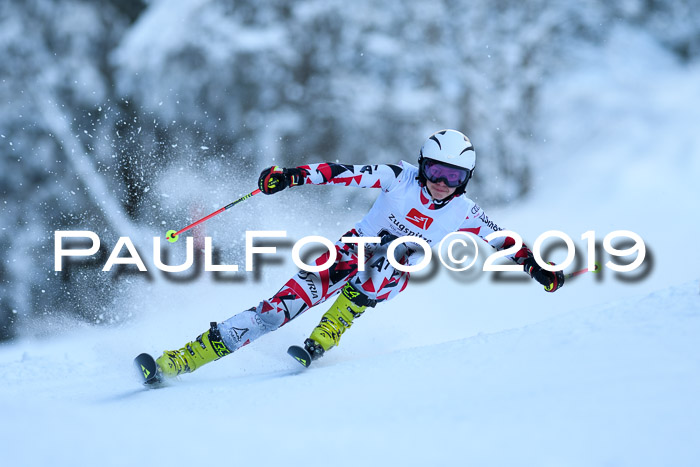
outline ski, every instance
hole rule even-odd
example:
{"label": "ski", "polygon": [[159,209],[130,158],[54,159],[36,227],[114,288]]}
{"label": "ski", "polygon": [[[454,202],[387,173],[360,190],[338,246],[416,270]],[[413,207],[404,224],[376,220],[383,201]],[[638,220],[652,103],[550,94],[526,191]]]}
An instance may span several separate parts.
{"label": "ski", "polygon": [[312,358],[308,351],[304,347],[293,345],[288,348],[287,353],[291,356],[302,365],[307,368],[311,365]]}
{"label": "ski", "polygon": [[146,353],[142,353],[134,359],[134,363],[142,379],[143,385],[152,385],[161,382],[157,365],[154,358],[150,355]]}

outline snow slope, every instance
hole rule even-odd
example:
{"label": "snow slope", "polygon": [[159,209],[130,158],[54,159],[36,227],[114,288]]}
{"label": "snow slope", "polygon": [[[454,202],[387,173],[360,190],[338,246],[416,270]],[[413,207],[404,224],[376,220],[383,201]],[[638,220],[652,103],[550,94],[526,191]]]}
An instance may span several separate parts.
{"label": "snow slope", "polygon": [[700,416],[697,338],[700,333],[700,297],[696,281],[631,300],[617,301],[596,309],[585,309],[515,330],[379,354],[322,361],[313,370],[301,371],[291,359],[270,357],[251,349],[244,369],[233,357],[205,368],[175,384],[156,390],[140,389],[129,376],[124,358],[125,334],[144,333],[136,329],[87,330],[47,343],[22,343],[0,352],[0,378],[4,381],[0,406],[3,416],[0,433],[6,465],[134,465],[156,460],[159,465],[190,465],[220,454],[222,462],[244,465],[306,465],[310,462],[330,462],[334,465],[456,465],[609,465],[622,466],[657,465],[692,466],[700,459],[697,425]]}
{"label": "snow slope", "polygon": [[136,353],[176,347],[205,330],[209,320],[222,320],[272,292],[294,269],[288,265],[271,269],[262,281],[220,284],[204,280],[189,285],[156,283],[126,301],[142,311],[132,322],[109,328],[95,328],[66,321],[61,337],[31,338],[0,346],[0,454],[3,465],[191,465],[205,462],[247,465],[394,465],[687,466],[700,464],[700,401],[700,354],[696,351],[700,327],[698,253],[686,250],[700,231],[695,204],[700,197],[700,143],[693,129],[700,116],[700,69],[675,63],[645,37],[620,30],[603,51],[585,50],[576,58],[581,64],[551,83],[541,144],[542,171],[532,196],[519,204],[486,212],[530,241],[547,229],[560,229],[576,239],[589,229],[601,236],[615,229],[630,229],[643,236],[653,258],[647,275],[627,283],[607,271],[600,280],[588,274],[570,282],[557,294],[547,294],[531,282],[496,282],[483,274],[453,275],[439,269],[431,279],[417,280],[398,298],[365,315],[343,339],[343,344],[305,373],[283,353],[289,344],[304,339],[322,312],[316,309],[241,351],[159,390],[146,390],[138,386],[129,361]]}

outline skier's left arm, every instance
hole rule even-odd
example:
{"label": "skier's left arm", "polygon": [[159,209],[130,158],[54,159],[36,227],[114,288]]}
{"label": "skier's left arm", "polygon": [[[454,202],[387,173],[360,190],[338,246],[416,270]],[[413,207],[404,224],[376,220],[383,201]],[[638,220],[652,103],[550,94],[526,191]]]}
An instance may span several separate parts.
{"label": "skier's left arm", "polygon": [[[495,232],[504,230],[489,218],[479,206],[475,205],[469,215],[464,221],[460,227],[459,231],[474,233],[485,241],[494,248],[500,251],[512,248],[516,243],[512,237],[504,235],[487,241],[486,237]],[[523,243],[520,248],[505,256],[513,261],[518,265],[522,265],[525,272],[538,282],[543,285],[548,292],[553,292],[562,287],[564,283],[564,275],[562,271],[553,272],[542,269],[537,263],[531,250]]]}

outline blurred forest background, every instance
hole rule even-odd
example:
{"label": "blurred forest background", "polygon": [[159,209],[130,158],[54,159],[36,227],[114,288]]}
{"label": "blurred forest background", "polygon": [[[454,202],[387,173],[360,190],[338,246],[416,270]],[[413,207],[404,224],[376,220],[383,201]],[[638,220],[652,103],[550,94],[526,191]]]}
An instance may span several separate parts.
{"label": "blurred forest background", "polygon": [[[194,219],[248,191],[261,169],[273,164],[292,165],[329,160],[352,163],[415,162],[422,141],[434,131],[450,126],[471,135],[479,157],[471,196],[486,204],[511,202],[533,190],[532,174],[543,161],[538,159],[537,148],[542,141],[537,99],[549,76],[570,65],[569,53],[583,44],[602,44],[616,25],[644,29],[681,61],[696,61],[700,52],[700,0],[647,0],[552,2],[542,0],[408,1],[394,2],[319,0],[1,0],[0,5],[0,311],[0,341],[22,333],[22,325],[41,316],[70,314],[95,323],[124,319],[110,307],[125,284],[74,273],[67,281],[53,270],[53,238],[55,230],[94,230],[107,245],[114,245],[120,235],[161,235],[165,218]],[[228,186],[228,190],[197,214],[181,200],[204,193],[213,186]]]}

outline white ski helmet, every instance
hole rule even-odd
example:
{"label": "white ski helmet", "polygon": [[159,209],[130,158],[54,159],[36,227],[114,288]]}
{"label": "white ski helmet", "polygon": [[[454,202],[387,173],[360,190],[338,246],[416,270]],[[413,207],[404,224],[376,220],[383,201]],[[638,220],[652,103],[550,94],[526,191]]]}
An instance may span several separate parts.
{"label": "white ski helmet", "polygon": [[468,137],[462,133],[456,130],[446,129],[437,132],[431,135],[424,143],[420,151],[419,166],[419,179],[425,185],[426,179],[424,172],[425,164],[426,159],[437,161],[446,165],[462,168],[468,170],[468,175],[466,179],[457,189],[456,195],[464,193],[467,183],[472,176],[475,168],[476,156],[474,148]]}

